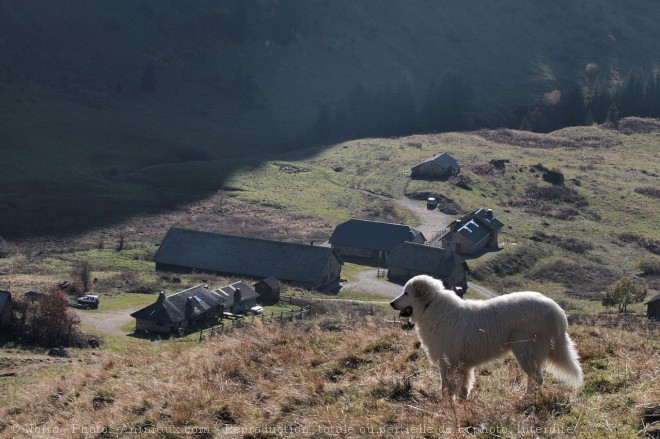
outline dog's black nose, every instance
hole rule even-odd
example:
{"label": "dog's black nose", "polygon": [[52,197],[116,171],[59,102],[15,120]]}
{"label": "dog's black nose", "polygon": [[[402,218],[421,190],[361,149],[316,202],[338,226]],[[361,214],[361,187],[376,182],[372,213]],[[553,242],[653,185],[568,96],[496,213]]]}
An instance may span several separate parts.
{"label": "dog's black nose", "polygon": [[393,309],[394,307],[394,301],[392,301],[391,303],[390,301],[390,305]]}

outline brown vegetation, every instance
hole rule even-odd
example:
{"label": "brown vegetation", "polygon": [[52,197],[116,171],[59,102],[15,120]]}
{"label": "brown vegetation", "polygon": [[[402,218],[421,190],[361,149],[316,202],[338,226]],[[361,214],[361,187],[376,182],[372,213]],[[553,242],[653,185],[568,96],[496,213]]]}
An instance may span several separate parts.
{"label": "brown vegetation", "polygon": [[72,346],[78,344],[81,340],[81,334],[78,327],[79,319],[68,307],[68,302],[63,291],[58,288],[51,288],[46,298],[40,301],[30,302],[24,299],[15,301],[14,310],[15,316],[12,329],[14,339],[22,343],[46,347],[63,346]]}
{"label": "brown vegetation", "polygon": [[[73,372],[57,382],[44,381],[32,400],[4,408],[0,417],[0,434],[8,434],[30,425],[46,431],[58,428],[64,437],[81,438],[90,435],[79,428],[93,429],[98,437],[131,433],[131,438],[151,437],[158,431],[169,437],[193,434],[197,437],[363,437],[369,435],[384,437],[425,437],[430,438],[496,435],[506,437],[573,435],[590,439],[617,434],[624,438],[640,430],[645,407],[659,395],[651,390],[653,377],[659,372],[657,363],[648,353],[658,329],[646,326],[650,337],[640,338],[635,332],[623,333],[601,326],[573,326],[570,330],[580,352],[586,379],[584,390],[571,391],[550,378],[544,391],[534,396],[524,396],[525,376],[510,358],[482,366],[471,399],[461,404],[442,396],[437,372],[429,363],[414,334],[384,321],[384,317],[344,308],[344,315],[332,318],[340,323],[327,330],[328,317],[286,325],[252,326],[199,343],[165,342],[159,352],[138,351],[97,357],[94,364],[72,364]],[[607,412],[607,422],[600,416]]]}

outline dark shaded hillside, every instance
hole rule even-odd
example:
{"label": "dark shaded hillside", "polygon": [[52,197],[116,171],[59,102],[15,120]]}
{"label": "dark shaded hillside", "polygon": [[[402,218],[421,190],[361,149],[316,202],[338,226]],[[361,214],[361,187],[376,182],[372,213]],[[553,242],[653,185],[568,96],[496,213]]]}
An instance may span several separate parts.
{"label": "dark shaded hillside", "polygon": [[[648,1],[598,0],[578,2],[560,1],[535,4],[506,0],[490,4],[474,1],[452,3],[423,0],[391,1],[290,0],[286,1],[141,0],[32,2],[11,0],[0,2],[0,145],[4,170],[0,176],[1,236],[36,234],[42,219],[70,215],[70,228],[94,226],[101,216],[108,221],[145,209],[161,209],[214,191],[218,187],[181,187],[182,194],[163,194],[161,189],[131,178],[132,173],[150,165],[251,157],[260,160],[267,154],[317,145],[341,138],[397,135],[412,132],[510,124],[517,108],[546,100],[553,92],[579,82],[587,91],[597,84],[613,84],[635,66],[648,73],[656,64],[660,7]],[[457,106],[439,88],[450,69],[466,88],[453,95],[466,117],[444,125],[443,112],[455,115]],[[445,100],[437,124],[428,113],[437,100]],[[231,162],[217,172],[236,172],[242,168]],[[36,224],[26,227],[26,215]]]}

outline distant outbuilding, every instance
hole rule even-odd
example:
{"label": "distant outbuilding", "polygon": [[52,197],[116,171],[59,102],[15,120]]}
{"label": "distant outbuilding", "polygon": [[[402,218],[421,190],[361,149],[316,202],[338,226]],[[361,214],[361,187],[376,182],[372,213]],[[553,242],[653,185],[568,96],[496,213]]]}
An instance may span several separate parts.
{"label": "distant outbuilding", "polygon": [[270,305],[278,303],[280,301],[281,287],[280,283],[275,277],[269,277],[254,284],[254,290],[259,294],[260,298],[262,304],[266,305]]}
{"label": "distant outbuilding", "polygon": [[647,307],[647,317],[653,320],[660,321],[660,293],[646,303]]}
{"label": "distant outbuilding", "polygon": [[416,179],[434,180],[435,179],[443,179],[456,174],[460,173],[460,164],[449,154],[445,152],[425,160],[421,163],[411,168],[411,178]]}
{"label": "distant outbuilding", "polygon": [[407,225],[355,219],[351,219],[337,226],[328,241],[341,257],[360,257],[374,259],[385,260],[393,249],[404,242],[424,243],[426,239],[421,231]]}
{"label": "distant outbuilding", "polygon": [[12,294],[8,291],[0,291],[0,327],[5,327],[9,326],[11,322],[12,310]]}

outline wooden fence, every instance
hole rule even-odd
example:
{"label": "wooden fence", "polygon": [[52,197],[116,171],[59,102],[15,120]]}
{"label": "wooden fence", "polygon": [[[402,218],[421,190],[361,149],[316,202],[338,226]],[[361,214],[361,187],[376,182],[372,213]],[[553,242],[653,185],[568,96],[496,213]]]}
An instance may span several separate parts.
{"label": "wooden fence", "polygon": [[[211,337],[232,329],[243,327],[247,323],[254,324],[255,321],[260,321],[263,323],[279,322],[281,323],[290,322],[296,319],[302,319],[311,315],[311,305],[308,304],[303,306],[298,305],[299,309],[277,312],[264,313],[259,315],[245,316],[238,316],[234,319],[224,319],[218,324],[211,327],[199,331],[199,342],[203,341],[207,336]],[[291,305],[294,297],[287,297]]]}

